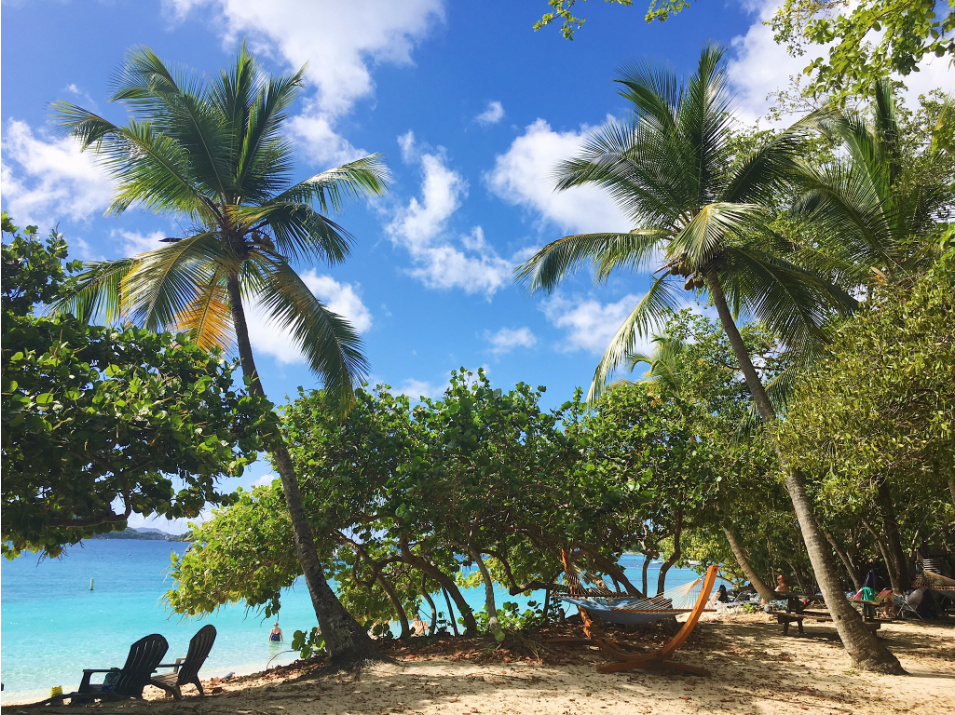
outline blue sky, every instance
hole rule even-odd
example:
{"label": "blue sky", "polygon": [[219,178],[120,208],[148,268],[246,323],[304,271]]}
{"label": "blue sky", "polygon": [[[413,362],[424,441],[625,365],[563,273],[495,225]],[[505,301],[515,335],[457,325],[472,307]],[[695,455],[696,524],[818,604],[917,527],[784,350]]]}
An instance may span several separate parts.
{"label": "blue sky", "polygon": [[[305,90],[289,121],[299,179],[373,151],[384,153],[394,179],[382,199],[350,206],[336,218],[359,239],[351,257],[343,266],[299,265],[316,294],[350,319],[362,334],[373,382],[384,381],[414,397],[439,394],[452,368],[485,366],[494,384],[505,389],[519,381],[548,386],[547,403],[555,406],[588,381],[607,342],[649,283],[647,275],[620,275],[598,287],[582,272],[552,296],[532,296],[513,282],[513,267],[542,244],[570,233],[629,228],[608,198],[590,190],[554,193],[548,175],[557,161],[572,156],[588,130],[627,110],[611,82],[621,64],[650,58],[690,72],[706,39],[730,45],[730,67],[741,117],[752,122],[767,112],[767,92],[783,88],[806,62],[789,58],[762,23],[776,6],[774,0],[703,1],[669,23],[647,26],[639,0],[630,10],[592,0],[579,8],[588,21],[570,43],[553,27],[534,33],[530,27],[546,8],[545,0],[353,0],[339,2],[278,0],[38,0],[2,3],[2,204],[19,224],[36,223],[45,231],[57,223],[80,259],[116,258],[159,247],[156,238],[178,234],[175,220],[132,210],[120,217],[103,217],[111,186],[92,159],[50,130],[47,105],[58,99],[71,101],[122,122],[123,108],[108,103],[110,77],[130,48],[146,44],[164,58],[211,74],[231,61],[244,37],[269,73],[288,72],[308,62]],[[251,329],[265,388],[275,401],[317,384],[292,343],[253,312]],[[918,74],[912,94],[953,83],[943,60]],[[237,483],[249,484],[269,470],[260,464]]]}

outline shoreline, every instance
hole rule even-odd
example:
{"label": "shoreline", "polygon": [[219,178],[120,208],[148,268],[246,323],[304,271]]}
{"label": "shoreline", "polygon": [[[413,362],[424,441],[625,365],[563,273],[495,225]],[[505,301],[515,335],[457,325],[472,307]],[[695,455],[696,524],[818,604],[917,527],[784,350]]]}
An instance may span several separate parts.
{"label": "shoreline", "polygon": [[[188,687],[182,703],[163,698],[159,690],[147,688],[147,701],[129,701],[121,706],[127,710],[173,715],[187,707],[196,715],[214,715],[223,711],[280,712],[284,715],[355,715],[367,713],[472,714],[588,715],[597,712],[613,715],[685,715],[702,712],[752,713],[885,715],[896,712],[931,715],[946,711],[955,688],[955,621],[951,617],[939,622],[885,621],[881,634],[910,675],[887,676],[853,670],[831,623],[806,623],[806,634],[782,636],[781,627],[765,614],[711,614],[675,656],[679,660],[711,669],[712,678],[639,670],[602,676],[595,668],[607,660],[587,646],[545,646],[547,633],[527,633],[497,649],[488,637],[434,640],[398,644],[387,650],[393,661],[368,665],[358,674],[321,675],[321,663],[297,663],[270,671],[251,673],[225,682],[203,677],[208,696],[201,699]],[[636,633],[644,648],[653,648],[667,635],[661,630]],[[27,714],[33,710],[25,703],[4,703]]]}

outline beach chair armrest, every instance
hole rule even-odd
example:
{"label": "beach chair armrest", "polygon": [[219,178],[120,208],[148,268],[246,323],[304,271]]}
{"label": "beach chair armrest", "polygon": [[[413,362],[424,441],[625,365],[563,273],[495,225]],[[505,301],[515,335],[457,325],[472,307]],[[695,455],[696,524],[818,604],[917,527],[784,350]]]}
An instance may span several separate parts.
{"label": "beach chair armrest", "polygon": [[177,673],[181,665],[186,659],[185,657],[180,657],[176,659],[175,663],[167,664],[159,664],[156,668],[173,668]]}
{"label": "beach chair armrest", "polygon": [[107,669],[83,669],[83,677],[78,692],[83,692],[88,689],[89,690],[91,677],[94,673],[108,673],[115,669],[109,668]]}

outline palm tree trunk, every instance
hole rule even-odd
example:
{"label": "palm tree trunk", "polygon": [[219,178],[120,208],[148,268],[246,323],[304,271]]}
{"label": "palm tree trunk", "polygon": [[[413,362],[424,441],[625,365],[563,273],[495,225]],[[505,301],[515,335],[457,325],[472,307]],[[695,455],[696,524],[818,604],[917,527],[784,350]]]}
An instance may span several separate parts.
{"label": "palm tree trunk", "polygon": [[[341,604],[328,584],[322,568],[304,507],[293,462],[281,434],[269,434],[266,439],[280,477],[294,533],[297,556],[303,571],[313,607],[324,637],[327,650],[332,661],[344,663],[381,657],[377,648],[364,629]],[[244,376],[249,378],[252,394],[266,397],[258,376],[251,347],[238,278],[233,276],[228,279],[228,289],[240,360]]]}
{"label": "palm tree trunk", "polygon": [[752,567],[746,555],[745,551],[738,541],[735,532],[728,526],[723,525],[723,530],[732,551],[743,572],[762,599],[768,603],[775,597],[774,591],[762,580]]}
{"label": "palm tree trunk", "polygon": [[[861,617],[845,597],[829,547],[816,520],[811,500],[806,490],[802,475],[796,467],[790,464],[777,446],[776,451],[815,575],[840,637],[853,663],[861,669],[891,674],[901,674],[905,672],[898,660],[866,626]],[[772,423],[777,417],[738,330],[715,269],[711,268],[706,274],[706,280],[723,328],[741,368],[759,414],[764,423]]]}

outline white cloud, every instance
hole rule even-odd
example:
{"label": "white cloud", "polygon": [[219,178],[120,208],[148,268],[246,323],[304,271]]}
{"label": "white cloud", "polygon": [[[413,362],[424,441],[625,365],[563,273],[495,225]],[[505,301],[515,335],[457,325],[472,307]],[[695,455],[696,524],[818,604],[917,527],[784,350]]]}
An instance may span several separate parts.
{"label": "white cloud", "polygon": [[412,163],[417,156],[416,149],[415,139],[413,131],[411,130],[400,136],[397,139],[401,152],[402,160],[406,163]]}
{"label": "white cloud", "polygon": [[251,482],[251,487],[263,486],[267,486],[271,485],[274,480],[278,479],[278,475],[269,473],[258,478]]}
{"label": "white cloud", "polygon": [[448,383],[438,384],[410,378],[394,389],[399,394],[403,394],[413,400],[418,400],[422,397],[437,399],[443,396],[444,392],[448,388]]}
{"label": "white cloud", "polygon": [[[746,8],[755,15],[753,23],[744,35],[733,38],[732,45],[735,55],[728,63],[729,76],[737,93],[739,119],[749,124],[766,115],[773,103],[766,97],[772,92],[787,89],[791,77],[803,77],[802,70],[815,58],[829,54],[826,47],[809,45],[805,56],[791,57],[784,46],[774,42],[772,27],[763,23],[771,19],[781,4],[780,0],[754,0]],[[947,59],[931,57],[919,64],[920,71],[902,78],[908,88],[903,97],[913,107],[919,94],[937,88],[947,88],[952,86],[955,75]],[[794,117],[783,118],[784,125],[790,123]]]}
{"label": "white cloud", "polygon": [[503,118],[505,113],[502,105],[500,101],[490,101],[486,109],[475,118],[475,121],[484,126],[489,126],[497,123]]}
{"label": "white cloud", "polygon": [[[318,275],[313,269],[300,274],[306,285],[326,306],[329,310],[345,317],[358,333],[366,332],[372,326],[372,317],[353,285],[340,283],[329,276]],[[247,321],[251,342],[256,353],[270,355],[281,364],[292,364],[305,362],[305,358],[289,330],[274,325],[260,303],[251,302],[246,312]]]}
{"label": "white cloud", "polygon": [[[560,351],[567,352],[582,350],[598,355],[602,355],[626,318],[640,301],[641,296],[628,295],[616,302],[604,304],[595,299],[565,298],[559,294],[543,302],[542,309],[549,322],[566,331],[566,339],[559,346]],[[645,350],[649,345],[649,339],[640,341],[636,349]]]}
{"label": "white cloud", "polygon": [[8,124],[2,140],[3,164],[3,197],[9,212],[19,225],[37,224],[50,225],[62,218],[87,221],[94,214],[104,212],[111,200],[113,188],[104,171],[98,166],[90,153],[81,153],[75,140],[68,138],[53,138],[34,133],[27,123],[13,119]]}
{"label": "white cloud", "polygon": [[393,243],[406,249],[412,258],[413,266],[409,273],[430,288],[462,288],[468,293],[484,293],[491,296],[510,281],[513,263],[500,257],[495,249],[487,242],[480,226],[474,226],[469,234],[453,239],[447,236],[447,223],[467,194],[467,183],[460,174],[449,168],[442,148],[430,153],[422,153],[415,144],[413,134],[409,133],[398,138],[402,153],[409,161],[420,162],[422,173],[421,198],[412,197],[407,205],[394,212],[386,230]]}
{"label": "white cloud", "polygon": [[591,131],[592,127],[582,127],[579,132],[556,132],[543,118],[526,127],[526,132],[514,140],[507,152],[496,157],[494,168],[485,177],[492,192],[508,203],[526,207],[538,214],[542,220],[550,222],[566,233],[582,233],[630,230],[631,223],[606,192],[591,186],[573,188],[559,193],[555,191],[553,174],[559,162],[577,155],[584,140]]}
{"label": "white cloud", "polygon": [[444,16],[444,0],[404,0],[399,3],[384,3],[376,0],[322,1],[272,0],[266,3],[259,0],[166,0],[181,19],[194,8],[203,7],[217,14],[216,22],[226,43],[232,45],[241,37],[247,37],[253,50],[260,54],[270,54],[296,70],[306,63],[305,78],[317,90],[306,110],[290,124],[315,161],[339,163],[364,152],[353,147],[334,130],[335,120],[351,110],[355,102],[374,93],[371,67],[385,63],[411,65],[413,49]]}
{"label": "white cloud", "polygon": [[507,353],[518,347],[533,347],[537,342],[537,338],[528,327],[522,327],[514,329],[508,328],[503,328],[494,333],[487,331],[485,333],[485,338],[491,346],[491,351],[498,355]]}
{"label": "white cloud", "polygon": [[111,231],[112,236],[120,239],[122,252],[124,257],[129,257],[164,247],[166,244],[160,243],[160,239],[167,237],[167,234],[161,231],[157,231],[147,234],[125,230]]}

